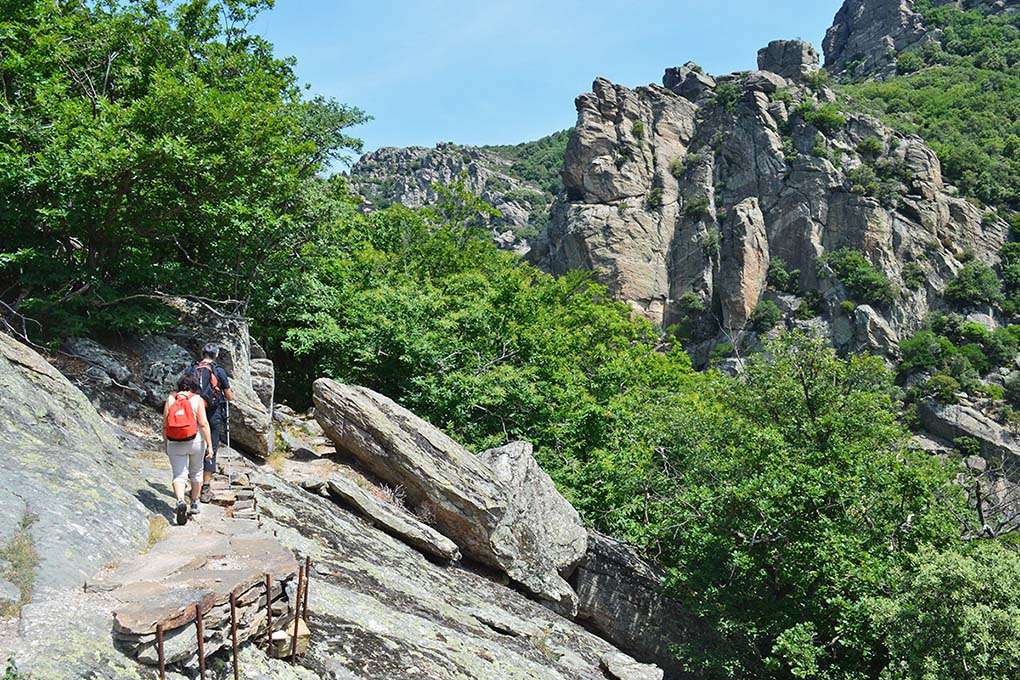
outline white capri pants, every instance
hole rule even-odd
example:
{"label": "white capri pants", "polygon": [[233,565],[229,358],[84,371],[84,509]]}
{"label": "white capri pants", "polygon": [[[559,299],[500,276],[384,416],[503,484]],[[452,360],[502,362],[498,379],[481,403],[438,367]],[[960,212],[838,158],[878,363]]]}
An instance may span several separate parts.
{"label": "white capri pants", "polygon": [[167,453],[171,463],[173,474],[173,482],[185,483],[190,476],[191,483],[201,483],[203,478],[203,461],[206,448],[202,437],[199,433],[194,439],[187,441],[169,441],[167,445]]}

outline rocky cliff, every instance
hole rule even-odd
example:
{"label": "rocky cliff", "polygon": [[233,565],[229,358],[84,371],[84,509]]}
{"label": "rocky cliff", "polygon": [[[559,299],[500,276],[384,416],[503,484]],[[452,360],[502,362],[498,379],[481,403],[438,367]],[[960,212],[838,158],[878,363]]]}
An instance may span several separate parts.
{"label": "rocky cliff", "polygon": [[567,133],[561,132],[537,141],[514,146],[475,147],[444,143],[430,149],[421,147],[385,148],[364,155],[350,170],[351,189],[365,199],[366,210],[398,204],[414,208],[435,203],[439,197],[434,185],[447,186],[460,180],[467,190],[479,196],[499,211],[500,216],[491,221],[492,237],[501,248],[521,253],[528,249],[528,243],[548,222],[550,205],[559,192],[559,169]]}
{"label": "rocky cliff", "polygon": [[[938,31],[926,25],[922,15],[915,6],[914,0],[847,0],[836,14],[833,24],[827,31],[823,44],[826,57],[825,67],[835,74],[856,77],[875,75],[890,75],[896,71],[896,56],[900,52],[922,48],[926,44],[938,41]],[[976,9],[986,12],[1016,11],[1020,6],[1016,0],[936,0],[932,5],[951,5],[964,9]]]}
{"label": "rocky cliff", "polygon": [[[813,327],[832,337],[837,347],[893,352],[900,335],[918,327],[930,310],[942,308],[941,293],[946,283],[970,257],[993,263],[1009,232],[1005,223],[960,197],[944,183],[938,156],[918,137],[897,133],[875,118],[845,111],[819,74],[819,57],[810,44],[778,40],[758,53],[758,71],[711,77],[694,64],[666,70],[662,84],[632,89],[597,78],[592,91],[577,97],[578,122],[566,152],[563,198],[554,205],[552,221],[527,257],[555,275],[571,269],[592,269],[611,293],[657,324],[674,329],[701,362],[717,344],[734,345],[737,352],[756,348],[755,310],[764,300],[776,304],[790,325]],[[889,281],[888,291],[868,291],[856,286],[838,259],[857,252]]]}

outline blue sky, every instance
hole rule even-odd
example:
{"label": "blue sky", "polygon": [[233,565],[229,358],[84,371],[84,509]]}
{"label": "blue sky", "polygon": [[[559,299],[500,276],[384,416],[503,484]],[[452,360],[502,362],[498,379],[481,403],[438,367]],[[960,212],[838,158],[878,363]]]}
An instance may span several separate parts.
{"label": "blue sky", "polygon": [[445,140],[466,144],[504,144],[532,140],[574,124],[574,96],[588,90],[597,75],[630,86],[660,82],[664,69],[693,59],[713,74],[755,68],[756,50],[776,38],[802,38],[818,46],[842,0],[732,0],[724,2],[685,0],[630,2],[591,0],[517,0],[510,2],[435,0],[362,0],[358,2],[326,0],[277,0],[276,8],[260,17],[252,28],[275,44],[278,54],[296,56],[298,77],[312,86],[310,90],[362,108],[375,119],[355,130],[369,151],[382,146],[432,146]]}

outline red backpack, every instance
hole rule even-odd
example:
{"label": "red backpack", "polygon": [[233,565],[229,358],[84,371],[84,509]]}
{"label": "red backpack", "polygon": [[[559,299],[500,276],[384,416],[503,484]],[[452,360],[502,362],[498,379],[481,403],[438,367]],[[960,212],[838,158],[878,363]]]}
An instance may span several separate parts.
{"label": "red backpack", "polygon": [[165,425],[165,433],[168,440],[173,441],[187,441],[195,438],[198,431],[197,419],[191,403],[189,394],[181,392],[173,395],[173,400],[167,413]]}

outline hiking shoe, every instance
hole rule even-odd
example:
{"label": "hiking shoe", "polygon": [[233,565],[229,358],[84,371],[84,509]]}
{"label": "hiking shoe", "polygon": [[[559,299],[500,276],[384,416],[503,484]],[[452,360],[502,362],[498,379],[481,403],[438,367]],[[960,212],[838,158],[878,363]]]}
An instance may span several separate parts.
{"label": "hiking shoe", "polygon": [[200,508],[198,500],[192,500],[190,507],[190,515],[196,515],[200,514]]}
{"label": "hiking shoe", "polygon": [[187,503],[183,500],[178,500],[176,507],[176,521],[178,525],[182,526],[187,523],[188,515],[188,508]]}
{"label": "hiking shoe", "polygon": [[211,502],[211,489],[209,485],[203,485],[201,489],[200,500],[203,503],[207,503]]}

